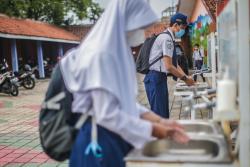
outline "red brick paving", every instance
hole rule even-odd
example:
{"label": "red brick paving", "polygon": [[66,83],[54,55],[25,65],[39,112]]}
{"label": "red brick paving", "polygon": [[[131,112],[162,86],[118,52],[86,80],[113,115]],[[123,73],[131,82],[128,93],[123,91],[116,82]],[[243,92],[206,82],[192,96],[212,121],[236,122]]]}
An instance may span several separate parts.
{"label": "red brick paving", "polygon": [[12,154],[5,155],[4,159],[5,158],[18,158],[22,156],[24,154],[18,153],[10,153]]}
{"label": "red brick paving", "polygon": [[9,162],[13,163],[26,163],[30,162],[31,158],[18,158],[12,161]]}
{"label": "red brick paving", "polygon": [[5,149],[5,148],[1,150],[1,153],[6,154],[6,155],[14,151],[15,150],[9,149]]}
{"label": "red brick paving", "polygon": [[0,109],[3,108],[4,108],[4,103],[2,102],[0,102]]}
{"label": "red brick paving", "polygon": [[[0,167],[6,166],[18,166],[27,165],[38,166],[43,165],[50,166],[50,165],[54,166],[67,165],[67,162],[59,163],[49,158],[42,150],[39,137],[38,128],[39,109],[43,99],[45,90],[48,84],[48,81],[44,82],[37,83],[36,87],[30,95],[28,91],[24,90],[20,90],[20,94],[17,98],[13,98],[9,96],[0,96]],[[6,107],[6,104],[12,104],[11,107]]]}
{"label": "red brick paving", "polygon": [[37,118],[36,120],[28,122],[25,123],[28,125],[37,127],[39,124]]}
{"label": "red brick paving", "polygon": [[5,156],[9,154],[4,153],[0,153],[0,158],[1,158]]}
{"label": "red brick paving", "polygon": [[35,163],[39,163],[40,164],[44,163],[48,161],[48,159],[44,158],[35,158],[30,161],[30,162]]}
{"label": "red brick paving", "polygon": [[39,111],[41,109],[41,105],[25,105],[20,107],[21,108],[25,108],[30,109],[34,111]]}
{"label": "red brick paving", "polygon": [[19,148],[5,147],[1,145],[0,156],[0,166],[3,166],[10,163],[13,164],[13,163],[16,164],[22,163],[27,164],[33,163],[38,164],[36,165],[42,164],[47,162],[51,164],[52,163],[56,163],[56,162],[52,160],[44,153],[40,151],[33,150],[21,148]]}
{"label": "red brick paving", "polygon": [[0,166],[3,166],[8,164],[8,162],[1,162],[0,160]]}
{"label": "red brick paving", "polygon": [[28,152],[29,150],[18,149],[13,152],[14,153],[22,153],[23,154]]}

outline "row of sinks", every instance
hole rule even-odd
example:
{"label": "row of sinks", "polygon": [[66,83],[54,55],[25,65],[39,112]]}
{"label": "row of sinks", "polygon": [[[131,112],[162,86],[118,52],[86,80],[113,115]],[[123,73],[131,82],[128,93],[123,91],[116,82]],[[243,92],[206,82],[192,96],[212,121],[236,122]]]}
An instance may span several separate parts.
{"label": "row of sinks", "polygon": [[209,163],[230,163],[232,160],[230,155],[229,146],[226,139],[223,134],[222,128],[215,122],[209,121],[179,121],[184,127],[191,139],[189,143],[185,145],[177,143],[171,140],[166,139],[158,140],[153,141],[145,145],[143,149],[138,150],[134,150],[124,159],[128,162],[145,162],[174,163]]}
{"label": "row of sinks", "polygon": [[180,82],[178,83],[177,83],[175,87],[176,91],[186,91],[190,90],[197,89],[197,91],[201,91],[206,89],[210,87],[209,86],[207,83],[202,82],[198,82],[193,86],[187,86],[186,83]]}

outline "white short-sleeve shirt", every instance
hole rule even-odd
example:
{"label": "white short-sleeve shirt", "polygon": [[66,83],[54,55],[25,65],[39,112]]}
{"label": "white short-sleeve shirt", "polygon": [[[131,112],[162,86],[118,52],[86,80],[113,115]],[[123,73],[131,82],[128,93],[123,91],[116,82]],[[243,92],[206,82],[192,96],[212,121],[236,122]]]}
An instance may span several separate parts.
{"label": "white short-sleeve shirt", "polygon": [[[174,47],[174,41],[172,40],[175,40],[174,36],[172,31],[168,28],[168,29],[163,32],[165,32],[169,31],[171,35],[164,33],[159,35],[156,39],[153,45],[151,50],[149,59],[149,63],[151,63],[158,58],[163,55],[164,56],[168,56],[172,58],[173,57]],[[150,71],[151,70],[162,72],[168,73],[168,71],[167,71],[163,61],[161,60],[158,61],[150,67]],[[172,39],[171,37],[172,35]]]}
{"label": "white short-sleeve shirt", "polygon": [[204,49],[200,48],[198,51],[194,51],[193,53],[193,57],[195,61],[198,60],[202,60],[204,57]]}
{"label": "white short-sleeve shirt", "polygon": [[[137,117],[130,115],[125,111],[121,107],[116,97],[107,91],[101,89],[92,90],[87,92],[78,92],[73,94],[74,98],[72,105],[72,111],[78,113],[86,113],[90,107],[89,115],[93,116],[94,115],[96,119],[98,125],[99,125],[119,135],[126,141],[132,145],[136,148],[143,148],[144,144],[155,139],[152,136],[152,123],[148,121],[144,120],[139,117]],[[150,110],[141,105],[137,103],[135,108],[139,111],[140,115]]]}

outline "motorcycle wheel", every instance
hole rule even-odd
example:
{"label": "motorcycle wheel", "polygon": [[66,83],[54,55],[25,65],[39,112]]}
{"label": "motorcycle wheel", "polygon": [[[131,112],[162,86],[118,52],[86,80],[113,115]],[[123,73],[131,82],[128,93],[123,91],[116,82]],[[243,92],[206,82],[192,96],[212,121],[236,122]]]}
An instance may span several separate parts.
{"label": "motorcycle wheel", "polygon": [[18,87],[17,86],[12,84],[11,87],[11,93],[9,93],[13,96],[18,96],[19,92]]}
{"label": "motorcycle wheel", "polygon": [[30,77],[26,79],[23,81],[23,87],[27,89],[33,89],[35,86],[35,82],[34,78],[30,78]]}

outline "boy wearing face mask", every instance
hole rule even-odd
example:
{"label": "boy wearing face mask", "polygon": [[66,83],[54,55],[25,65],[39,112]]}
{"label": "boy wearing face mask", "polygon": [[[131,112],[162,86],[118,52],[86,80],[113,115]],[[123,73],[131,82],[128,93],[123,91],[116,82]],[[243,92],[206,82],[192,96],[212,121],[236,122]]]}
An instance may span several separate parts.
{"label": "boy wearing face mask", "polygon": [[185,33],[185,29],[187,25],[187,16],[181,13],[177,13],[171,17],[170,27],[165,30],[164,33],[160,34],[156,39],[153,45],[150,54],[149,63],[155,62],[153,61],[162,56],[164,57],[152,65],[149,69],[149,73],[145,77],[144,82],[147,94],[148,99],[152,110],[157,114],[165,118],[169,118],[169,102],[167,80],[167,74],[170,73],[176,78],[180,78],[182,80],[189,86],[194,85],[194,82],[192,78],[186,75],[177,63],[177,57],[175,47],[175,38],[181,38]]}

